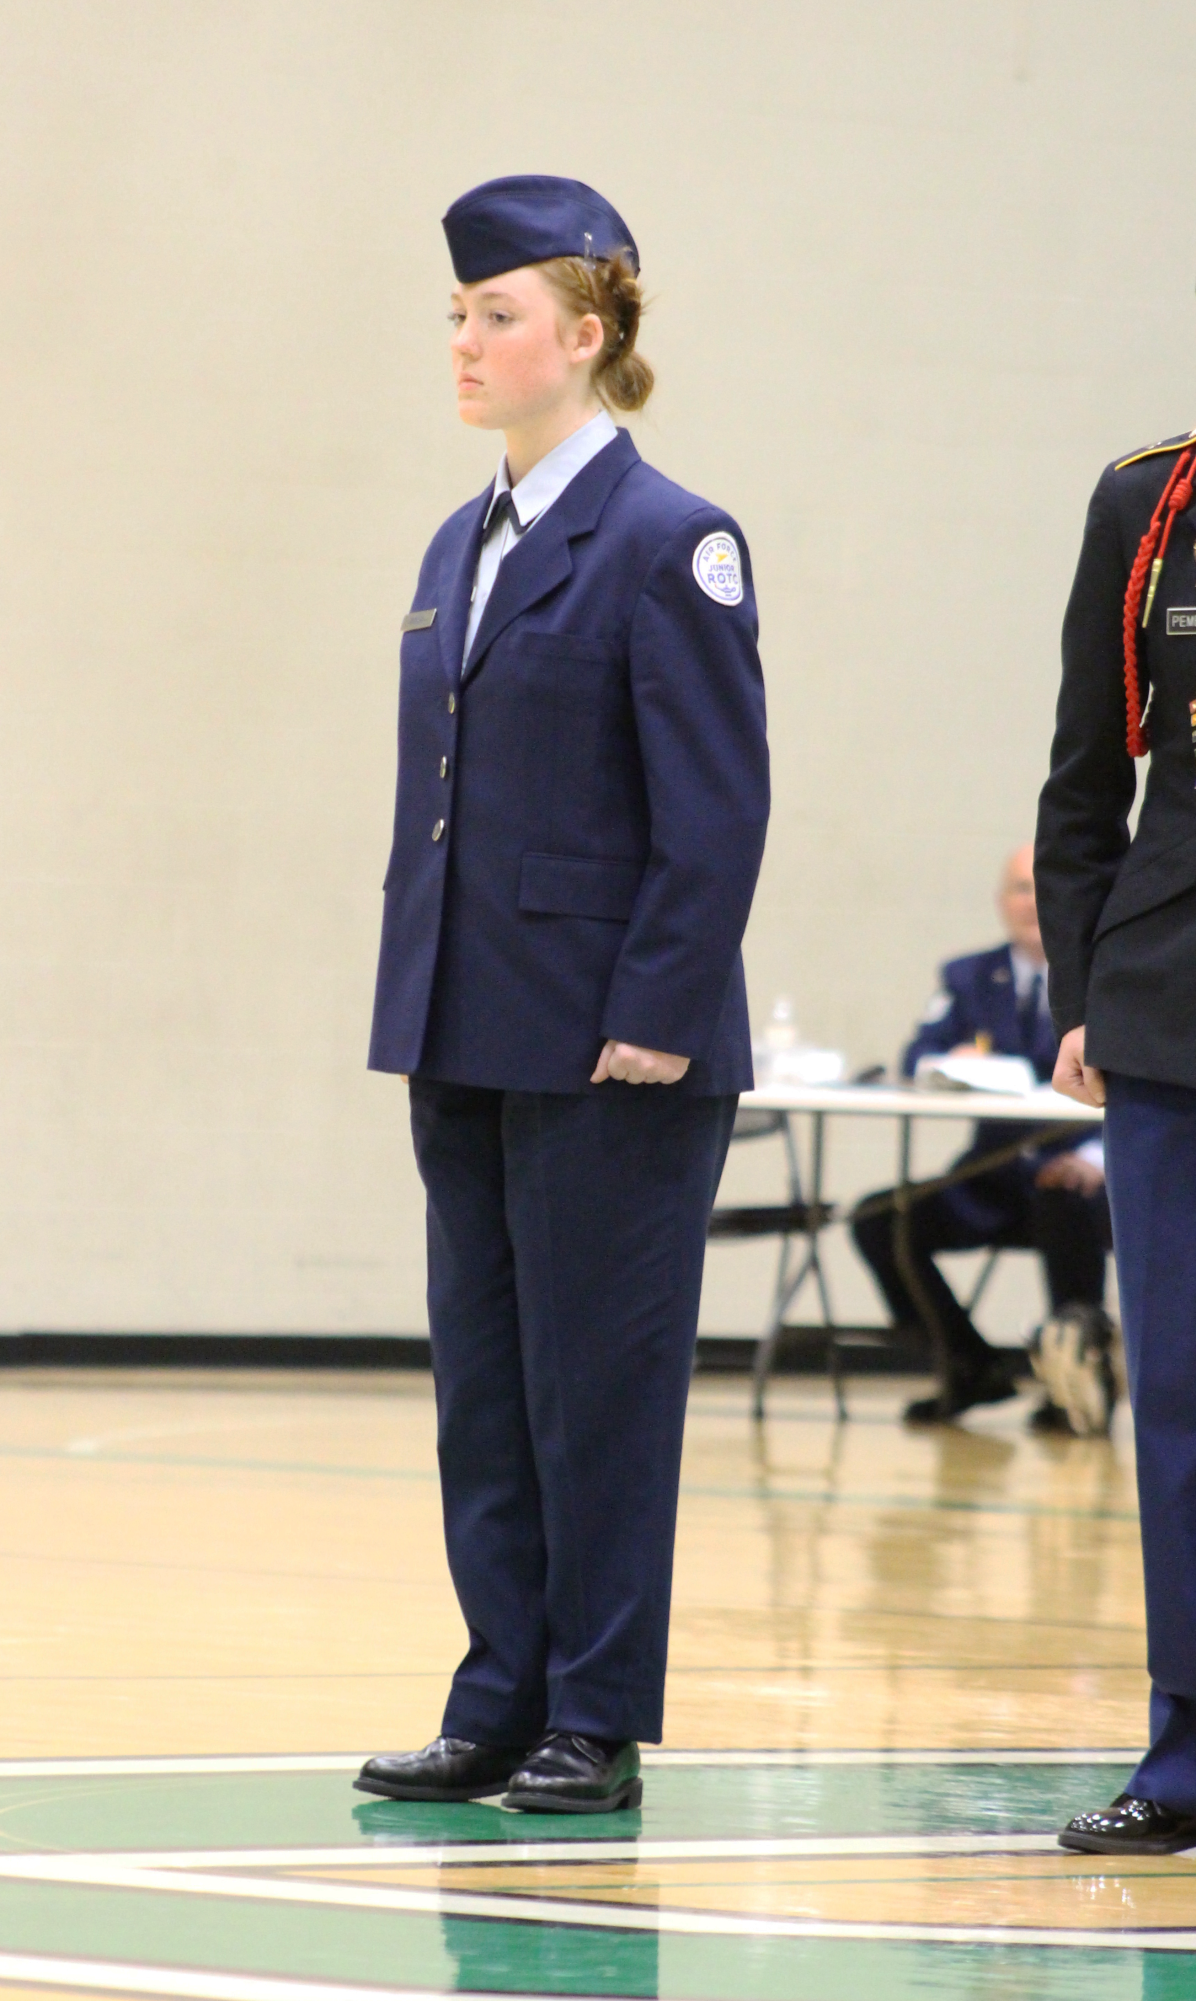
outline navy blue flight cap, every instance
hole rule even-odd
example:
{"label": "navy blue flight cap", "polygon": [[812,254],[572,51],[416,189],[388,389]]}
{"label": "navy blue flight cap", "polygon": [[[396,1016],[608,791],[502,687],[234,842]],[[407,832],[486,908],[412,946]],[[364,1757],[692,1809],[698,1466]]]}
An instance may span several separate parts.
{"label": "navy blue flight cap", "polygon": [[491,180],[469,191],[452,204],[442,220],[457,280],[468,285],[510,270],[562,256],[609,257],[626,250],[638,275],[640,259],[632,235],[615,209],[594,190],[579,181],[544,175],[522,175]]}

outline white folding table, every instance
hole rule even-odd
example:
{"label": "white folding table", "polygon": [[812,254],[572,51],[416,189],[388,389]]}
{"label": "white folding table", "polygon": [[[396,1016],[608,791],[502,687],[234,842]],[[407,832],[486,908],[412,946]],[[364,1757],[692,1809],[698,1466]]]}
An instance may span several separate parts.
{"label": "white folding table", "polygon": [[[833,1215],[823,1195],[826,1119],[836,1117],[889,1118],[897,1127],[896,1207],[907,1206],[916,1189],[911,1172],[914,1122],[919,1121],[978,1121],[1042,1126],[1044,1141],[1071,1127],[1099,1127],[1104,1114],[1100,1109],[1082,1105],[1044,1086],[1027,1095],[920,1089],[907,1086],[767,1084],[740,1096],[740,1109],[774,1114],[785,1146],[790,1203],[805,1203],[810,1221],[800,1233],[783,1235],[770,1326],[756,1346],[754,1362],[754,1412],[762,1417],[764,1390],[785,1326],[788,1311],[808,1279],[816,1285],[827,1342],[827,1356],[839,1417],[847,1415],[842,1387],[840,1345],[821,1259],[819,1238]],[[807,1173],[803,1176],[797,1121],[808,1120]]]}

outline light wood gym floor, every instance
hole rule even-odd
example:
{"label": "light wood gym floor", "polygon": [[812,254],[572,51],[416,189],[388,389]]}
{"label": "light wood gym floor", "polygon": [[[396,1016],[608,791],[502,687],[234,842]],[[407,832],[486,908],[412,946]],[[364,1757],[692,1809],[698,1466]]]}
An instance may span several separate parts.
{"label": "light wood gym floor", "polygon": [[1196,1990],[1196,1862],[1185,1856],[1108,1872],[1053,1846],[1058,1821],[1119,1791],[1145,1729],[1146,1678],[1131,1439],[1123,1411],[1110,1441],[1040,1438],[1026,1432],[1029,1396],[949,1428],[913,1434],[895,1420],[912,1382],[852,1385],[850,1422],[837,1426],[822,1382],[776,1384],[764,1426],[753,1426],[740,1379],[696,1381],[683,1476],[665,1746],[647,1761],[644,1811],[565,1823],[502,1813],[494,1804],[435,1810],[364,1801],[349,1788],[355,1759],[435,1735],[448,1676],[465,1642],[442,1555],[430,1384],[427,1377],[33,1373],[0,1377],[0,1605],[0,1998],[23,1990],[186,1993],[198,2001],[369,1992],[519,1991],[832,2001],[836,1995],[1071,1994],[1162,1999]]}

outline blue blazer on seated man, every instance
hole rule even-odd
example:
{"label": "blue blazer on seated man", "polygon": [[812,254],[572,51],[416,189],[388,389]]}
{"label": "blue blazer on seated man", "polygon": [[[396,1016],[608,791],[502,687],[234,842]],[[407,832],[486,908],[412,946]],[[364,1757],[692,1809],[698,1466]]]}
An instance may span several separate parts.
{"label": "blue blazer on seated man", "polygon": [[[1043,1257],[1053,1311],[1072,1304],[1102,1305],[1109,1229],[1100,1142],[1085,1133],[1043,1149],[1032,1145],[1035,1127],[980,1121],[964,1159],[1006,1147],[1023,1134],[1028,1148],[1019,1158],[920,1200],[910,1211],[910,1251],[920,1292],[928,1301],[946,1348],[946,1377],[937,1395],[911,1403],[906,1417],[924,1422],[951,1418],[975,1403],[1001,1400],[1013,1393],[1013,1360],[1008,1351],[989,1347],[935,1263],[935,1252],[992,1246],[1037,1248]],[[1005,944],[950,961],[941,969],[940,984],[901,1060],[902,1074],[912,1076],[921,1058],[969,1046],[1026,1058],[1044,1084],[1052,1076],[1058,1045],[1047,1004],[1046,968],[1037,927],[1031,849],[1027,846],[1008,859],[997,900],[1010,937]],[[923,1318],[898,1265],[892,1209],[859,1219],[852,1232],[897,1325],[917,1325]],[[1051,1404],[1037,1414],[1038,1423],[1064,1428],[1066,1421]]]}
{"label": "blue blazer on seated man", "polygon": [[[643,463],[627,431],[612,436],[505,558],[463,666],[470,593],[493,487],[450,517],[433,539],[418,577],[414,616],[428,620],[402,637],[398,786],[370,1055],[370,1067],[502,1089],[584,1091],[606,1038],[691,1057],[679,1092],[718,1096],[751,1087],[750,1036],[740,946],[762,850],[768,791],[754,595],[744,538],[729,517]],[[742,549],[742,596],[722,604],[695,584],[694,552],[723,538]]]}
{"label": "blue blazer on seated man", "polygon": [[[1046,997],[1046,966],[1018,953],[1010,942],[949,961],[941,968],[939,985],[901,1058],[902,1075],[913,1078],[920,1059],[975,1045],[999,1055],[1021,1056],[1030,1062],[1040,1083],[1050,1083],[1058,1047]],[[1002,1190],[976,1179],[950,1190],[957,1213],[971,1215],[979,1228],[1000,1231],[1008,1221]],[[986,1152],[1011,1143],[1022,1129],[1031,1138],[1034,1127],[979,1121],[968,1152]],[[1091,1139],[1083,1134],[1010,1164],[1012,1173],[1033,1181],[1044,1153],[1069,1150]]]}
{"label": "blue blazer on seated man", "polygon": [[1027,1057],[1041,1082],[1049,1082],[1058,1046],[1045,997],[1045,965],[1033,968],[1040,981],[1031,998],[1023,973],[1020,993],[1012,946],[1008,943],[950,960],[941,969],[940,984],[902,1057],[902,1074],[912,1076],[922,1056],[948,1053],[959,1045],[971,1045],[986,1036],[993,1052]]}

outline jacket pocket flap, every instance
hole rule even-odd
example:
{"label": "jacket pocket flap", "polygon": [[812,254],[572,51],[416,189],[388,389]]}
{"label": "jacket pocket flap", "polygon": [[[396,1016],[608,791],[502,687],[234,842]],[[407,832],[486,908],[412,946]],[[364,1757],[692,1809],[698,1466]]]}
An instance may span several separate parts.
{"label": "jacket pocket flap", "polygon": [[517,634],[517,647],[527,653],[567,661],[585,661],[600,664],[610,664],[618,659],[612,647],[572,633],[559,633],[521,626]]}
{"label": "jacket pocket flap", "polygon": [[1099,917],[1094,936],[1097,940],[1116,927],[1161,906],[1196,885],[1196,838],[1186,836],[1181,840],[1160,850],[1135,843],[1129,850]]}
{"label": "jacket pocket flap", "polygon": [[519,907],[521,911],[621,921],[629,920],[643,874],[643,865],[635,861],[621,861],[529,852],[524,854],[521,865]]}

